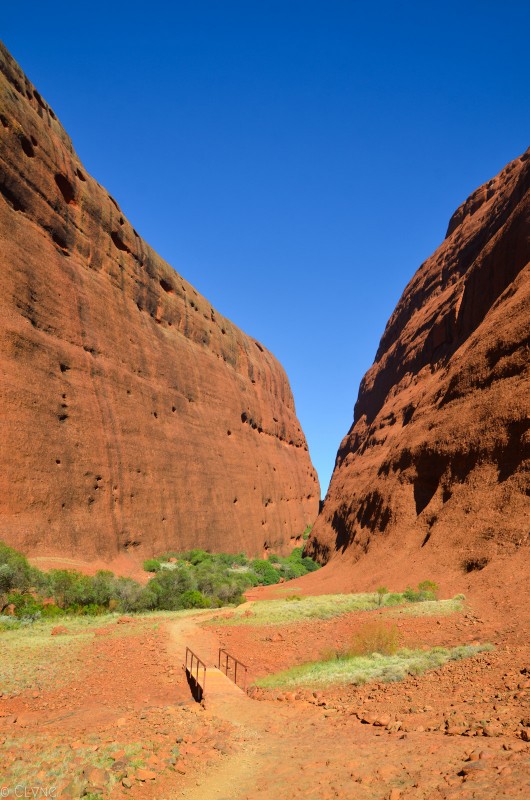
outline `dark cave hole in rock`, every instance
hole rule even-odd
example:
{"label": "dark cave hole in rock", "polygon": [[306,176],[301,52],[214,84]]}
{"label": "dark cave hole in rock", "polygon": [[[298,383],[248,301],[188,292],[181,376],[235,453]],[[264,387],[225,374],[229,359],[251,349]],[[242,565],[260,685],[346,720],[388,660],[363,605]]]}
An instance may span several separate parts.
{"label": "dark cave hole in rock", "polygon": [[166,281],[165,279],[161,278],[159,281],[161,287],[165,292],[169,294],[173,294],[175,293],[173,287],[170,282]]}
{"label": "dark cave hole in rock", "polygon": [[424,547],[428,542],[431,537],[431,533],[429,530],[425,536],[422,542],[421,547]]}
{"label": "dark cave hole in rock", "polygon": [[66,239],[62,235],[56,231],[53,231],[51,235],[53,241],[61,251],[65,255],[69,255],[67,245]]}
{"label": "dark cave hole in rock", "polygon": [[58,420],[61,422],[63,422],[68,419],[68,414],[64,413],[59,415],[58,416]]}
{"label": "dark cave hole in rock", "polygon": [[489,558],[485,557],[466,558],[462,563],[463,570],[467,573],[475,571],[482,571],[489,562]]}
{"label": "dark cave hole in rock", "polygon": [[34,97],[41,108],[45,109],[47,107],[46,106],[41,96],[38,91],[34,88],[33,93]]}
{"label": "dark cave hole in rock", "polygon": [[6,186],[0,185],[0,192],[6,201],[12,208],[14,211],[21,212],[25,212],[26,208],[19,198]]}
{"label": "dark cave hole in rock", "polygon": [[110,235],[113,242],[117,249],[124,252],[130,252],[128,247],[122,239],[118,232],[113,231]]}
{"label": "dark cave hole in rock", "polygon": [[56,173],[54,177],[56,184],[59,189],[64,200],[68,204],[74,204],[75,200],[75,190],[71,182],[65,176],[60,173]]}
{"label": "dark cave hole in rock", "polygon": [[23,151],[27,157],[31,158],[35,157],[35,152],[32,144],[29,138],[23,135],[20,138],[20,143]]}
{"label": "dark cave hole in rock", "polygon": [[414,483],[414,497],[417,515],[421,514],[424,509],[428,506],[437,491],[438,485],[438,480],[434,479],[427,479],[418,477]]}
{"label": "dark cave hole in rock", "polygon": [[37,147],[38,145],[38,141],[33,135],[29,137],[34,147]]}
{"label": "dark cave hole in rock", "polygon": [[411,404],[404,409],[403,414],[403,419],[402,423],[404,427],[409,424],[413,416],[415,411],[415,407]]}
{"label": "dark cave hole in rock", "polygon": [[79,179],[83,182],[86,182],[86,178],[83,172],[78,168],[76,170],[76,174]]}
{"label": "dark cave hole in rock", "polygon": [[[64,373],[70,370],[70,366],[64,363],[60,363],[60,369],[61,373]],[[64,395],[63,396],[64,398]]]}

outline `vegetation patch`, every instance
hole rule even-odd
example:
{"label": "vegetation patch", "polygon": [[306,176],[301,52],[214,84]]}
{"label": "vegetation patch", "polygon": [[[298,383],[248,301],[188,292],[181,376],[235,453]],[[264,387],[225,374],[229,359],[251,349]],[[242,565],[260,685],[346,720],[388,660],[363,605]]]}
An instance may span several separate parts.
{"label": "vegetation patch", "polygon": [[86,636],[63,635],[55,638],[50,638],[50,629],[48,625],[41,624],[37,626],[26,627],[22,630],[4,632],[2,636],[2,656],[0,660],[0,684],[4,693],[23,691],[28,688],[47,689],[54,689],[67,683],[70,679],[72,671],[78,671],[82,665],[79,651],[86,642]]}
{"label": "vegetation patch", "polygon": [[[134,769],[145,766],[145,753],[141,742],[126,743],[121,749],[124,754],[121,759],[125,766],[124,771],[111,769],[115,761],[113,754],[117,749],[117,745],[109,745],[101,746],[97,738],[91,737],[92,744],[88,743],[73,750],[71,746],[63,743],[40,740],[36,746],[34,737],[12,739],[7,737],[0,746],[0,755],[4,756],[6,767],[2,776],[3,784],[7,786],[19,787],[20,796],[42,797],[49,796],[58,797],[57,787],[68,785],[67,795],[88,798],[103,798],[118,783],[123,773],[127,768]],[[91,792],[90,782],[82,773],[89,773],[92,768],[99,769],[105,784],[104,791]],[[33,794],[24,795],[25,786],[31,786]],[[9,758],[12,753],[18,751],[20,755],[15,761]]]}
{"label": "vegetation patch", "polygon": [[322,660],[305,664],[259,679],[255,685],[265,688],[281,688],[307,686],[320,686],[328,684],[344,683],[359,685],[372,681],[385,682],[399,681],[410,675],[419,675],[427,670],[439,668],[449,661],[468,658],[493,648],[489,643],[482,645],[464,645],[451,648],[435,647],[428,651],[401,649],[392,654],[381,654],[377,652],[365,655],[336,654],[333,658],[328,655]]}
{"label": "vegetation patch", "polygon": [[393,617],[408,616],[446,616],[463,611],[465,600],[465,596],[461,594],[453,598],[442,600],[433,600],[411,605],[405,605],[390,609],[387,613]]}
{"label": "vegetation patch", "polygon": [[389,609],[388,613],[393,615],[407,614],[417,616],[450,614],[462,609],[463,594],[449,600],[435,600],[435,590],[408,589],[400,593],[392,593],[385,590],[383,594],[379,590],[372,593],[308,596],[304,597],[296,594],[295,587],[290,587],[292,595],[284,598],[265,601],[253,604],[251,612],[245,607],[237,608],[228,620],[216,620],[216,624],[231,625],[284,625],[312,619],[324,620],[358,611],[374,611],[382,608]]}
{"label": "vegetation patch", "polygon": [[243,592],[251,586],[272,584],[298,577],[319,568],[313,560],[303,556],[302,548],[297,548],[286,558],[270,555],[267,560],[249,559],[243,554],[214,554],[198,549],[183,553],[170,553],[145,562],[145,568],[155,574],[145,586],[130,578],[116,576],[110,571],[99,571],[93,577],[68,569],[55,569],[45,572],[31,566],[22,554],[0,542],[0,633],[42,619],[60,620],[65,615],[99,616],[111,612],[128,613],[158,610],[173,611],[188,609],[215,608],[243,603]]}

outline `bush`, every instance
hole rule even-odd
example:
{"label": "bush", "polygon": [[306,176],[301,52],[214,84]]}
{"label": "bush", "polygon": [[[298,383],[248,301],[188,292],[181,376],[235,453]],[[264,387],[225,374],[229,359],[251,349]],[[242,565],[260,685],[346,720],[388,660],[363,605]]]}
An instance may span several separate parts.
{"label": "bush", "polygon": [[179,607],[183,609],[200,608],[211,608],[211,600],[208,598],[199,591],[195,590],[187,590],[180,595],[179,600]]}
{"label": "bush", "polygon": [[353,656],[370,655],[374,653],[378,653],[382,655],[392,655],[397,652],[399,645],[399,633],[396,625],[378,621],[363,625],[354,635],[350,646],[347,650],[347,656]]}
{"label": "bush", "polygon": [[260,582],[264,585],[271,585],[279,582],[280,572],[276,569],[273,566],[269,561],[256,559],[252,563],[252,567],[257,576],[260,578]]}
{"label": "bush", "polygon": [[160,568],[160,561],[156,559],[152,558],[153,559],[148,559],[144,561],[143,565],[143,569],[148,572],[157,572]]}
{"label": "bush", "polygon": [[377,598],[378,602],[378,606],[382,606],[384,601],[385,596],[389,594],[387,587],[383,586],[381,586],[376,589]]}
{"label": "bush", "polygon": [[13,589],[17,589],[23,592],[30,588],[37,571],[32,568],[26,558],[20,553],[1,542],[0,543],[0,593],[5,594]]}
{"label": "bush", "polygon": [[308,525],[304,531],[302,535],[302,537],[304,541],[308,540],[313,527],[312,525]]}
{"label": "bush", "polygon": [[409,602],[421,602],[429,600],[436,600],[439,586],[435,582],[428,580],[426,580],[419,583],[416,590],[408,586],[403,593],[403,597]]}
{"label": "bush", "polygon": [[180,596],[186,592],[198,589],[189,569],[183,568],[174,570],[162,570],[153,578],[149,582],[146,588],[146,592],[156,598],[156,608],[167,610],[177,610],[181,607],[179,604],[180,600]]}

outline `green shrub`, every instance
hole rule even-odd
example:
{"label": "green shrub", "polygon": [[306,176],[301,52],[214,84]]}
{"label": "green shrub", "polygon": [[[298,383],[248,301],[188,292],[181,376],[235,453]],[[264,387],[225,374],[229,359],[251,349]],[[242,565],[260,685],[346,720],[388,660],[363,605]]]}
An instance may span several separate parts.
{"label": "green shrub", "polygon": [[184,609],[199,608],[211,608],[211,600],[197,590],[187,590],[180,595],[179,602],[179,607]]}
{"label": "green shrub", "polygon": [[257,576],[260,578],[260,582],[264,585],[270,585],[278,583],[279,579],[281,576],[279,571],[273,567],[269,561],[256,559],[252,563],[252,567]]}
{"label": "green shrub", "polygon": [[382,606],[384,601],[385,595],[386,597],[389,593],[388,589],[384,586],[381,586],[376,589],[376,593],[378,602],[378,606]]}
{"label": "green shrub", "polygon": [[304,531],[302,535],[303,540],[305,541],[310,538],[309,537],[312,530],[313,525],[308,525]]}
{"label": "green shrub", "polygon": [[439,587],[434,581],[426,580],[418,583],[418,591],[420,592],[422,600],[436,600],[437,598]]}
{"label": "green shrub", "polygon": [[153,559],[148,559],[144,561],[143,565],[143,569],[148,572],[157,572],[160,568],[160,561],[157,559],[151,558]]}
{"label": "green shrub", "polygon": [[14,589],[24,592],[31,587],[37,571],[30,567],[29,563],[23,555],[0,541],[0,593],[5,594]]}
{"label": "green shrub", "polygon": [[37,619],[41,614],[43,606],[30,594],[16,592],[7,596],[6,605],[14,605],[14,613],[17,618],[24,618]]}
{"label": "green shrub", "polygon": [[64,616],[66,612],[54,604],[47,603],[43,605],[41,613],[41,617],[44,619],[55,619]]}
{"label": "green shrub", "polygon": [[409,602],[420,602],[437,599],[438,585],[432,581],[426,580],[419,583],[416,590],[408,586],[403,593],[403,597]]}

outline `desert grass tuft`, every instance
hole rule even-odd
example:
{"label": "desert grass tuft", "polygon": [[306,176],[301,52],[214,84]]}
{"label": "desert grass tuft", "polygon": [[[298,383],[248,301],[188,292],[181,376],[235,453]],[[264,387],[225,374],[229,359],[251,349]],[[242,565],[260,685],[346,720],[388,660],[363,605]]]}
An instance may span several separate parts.
{"label": "desert grass tuft", "polygon": [[308,663],[259,679],[255,685],[266,688],[287,688],[303,686],[307,687],[346,683],[356,685],[361,685],[370,681],[387,682],[399,681],[410,675],[419,675],[428,670],[439,668],[449,661],[467,658],[492,649],[492,644],[464,645],[451,648],[434,647],[430,651],[402,649],[395,654],[385,655],[378,653],[354,656],[335,654],[334,658],[329,651],[323,660]]}

